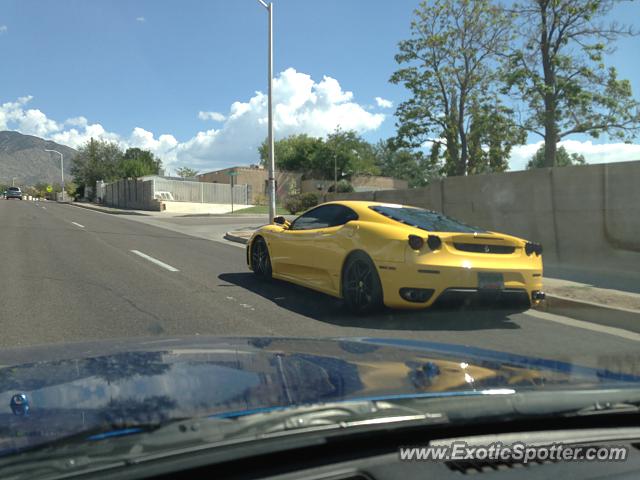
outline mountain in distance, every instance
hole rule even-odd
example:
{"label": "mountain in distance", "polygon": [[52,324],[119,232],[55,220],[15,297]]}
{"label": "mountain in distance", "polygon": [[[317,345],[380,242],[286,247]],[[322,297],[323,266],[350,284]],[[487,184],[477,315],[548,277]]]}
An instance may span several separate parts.
{"label": "mountain in distance", "polygon": [[14,178],[15,185],[23,187],[33,185],[40,182],[51,184],[61,183],[60,156],[55,153],[45,151],[45,149],[52,149],[61,152],[64,157],[64,169],[65,181],[71,181],[72,177],[70,171],[73,164],[73,159],[78,153],[75,149],[47,140],[34,136],[26,135],[13,131],[0,131],[0,184],[11,185]]}

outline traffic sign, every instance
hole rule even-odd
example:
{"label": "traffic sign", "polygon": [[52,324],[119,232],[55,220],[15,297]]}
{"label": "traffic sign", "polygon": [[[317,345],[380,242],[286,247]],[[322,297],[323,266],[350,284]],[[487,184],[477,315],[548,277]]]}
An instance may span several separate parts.
{"label": "traffic sign", "polygon": [[46,188],[46,191],[49,193],[51,193],[53,190],[52,186],[50,185],[49,184]]}

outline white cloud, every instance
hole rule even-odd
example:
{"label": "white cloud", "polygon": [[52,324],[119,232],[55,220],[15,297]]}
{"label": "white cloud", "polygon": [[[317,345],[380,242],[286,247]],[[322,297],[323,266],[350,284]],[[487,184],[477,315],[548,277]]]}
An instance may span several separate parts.
{"label": "white cloud", "polygon": [[377,103],[378,107],[385,108],[390,108],[393,106],[393,102],[389,100],[385,99],[381,97],[375,97],[376,105]]}
{"label": "white cloud", "polygon": [[[344,91],[337,80],[326,76],[317,83],[308,75],[289,68],[274,79],[274,125],[276,137],[280,138],[297,133],[305,133],[315,136],[325,136],[339,126],[346,130],[353,129],[361,133],[377,129],[385,119],[384,114],[372,114],[354,101],[354,94],[349,91]],[[228,116],[221,128],[198,132],[193,138],[179,145],[176,149],[176,157],[180,162],[202,170],[222,168],[226,166],[251,164],[258,162],[257,148],[267,135],[267,95],[262,92],[257,92],[246,102],[237,101],[231,105]]]}
{"label": "white cloud", "polygon": [[[236,101],[230,106],[228,117],[216,112],[201,111],[198,115],[201,119],[222,122],[220,128],[197,132],[191,139],[181,143],[171,134],[158,135],[138,126],[127,136],[108,131],[100,123],[90,123],[85,117],[79,116],[60,122],[50,119],[40,110],[27,108],[33,97],[22,97],[15,101],[0,105],[0,129],[10,129],[47,138],[76,148],[93,137],[117,142],[124,148],[131,146],[149,149],[158,155],[169,168],[185,165],[204,171],[236,165],[246,165],[258,162],[258,147],[267,135],[267,95],[262,92],[256,92],[246,101]],[[385,119],[385,114],[368,112],[364,107],[354,101],[354,93],[343,90],[337,80],[326,76],[317,83],[308,75],[289,68],[274,79],[274,125],[277,139],[293,134],[304,133],[315,136],[324,136],[339,127],[345,130],[353,129],[361,133],[377,129]]]}
{"label": "white cloud", "polygon": [[218,112],[214,112],[200,111],[198,114],[198,118],[205,121],[210,120],[218,122],[222,122],[226,120],[226,118],[223,114]]}
{"label": "white cloud", "polygon": [[136,21],[140,23],[144,23],[146,22],[146,18],[142,16],[138,16],[140,17],[136,17]]}
{"label": "white cloud", "polygon": [[[559,145],[564,147],[569,153],[583,154],[587,163],[607,163],[627,161],[640,160],[640,144],[612,143],[595,144],[591,141],[566,140],[559,143]],[[518,146],[513,148],[510,158],[509,163],[511,170],[522,170],[526,168],[526,164],[540,147],[544,143],[540,141],[536,143]]]}

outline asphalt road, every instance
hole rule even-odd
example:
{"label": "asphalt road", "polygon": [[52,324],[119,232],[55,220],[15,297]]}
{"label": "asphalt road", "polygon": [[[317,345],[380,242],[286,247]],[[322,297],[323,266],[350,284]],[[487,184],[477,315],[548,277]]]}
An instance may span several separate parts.
{"label": "asphalt road", "polygon": [[372,337],[397,337],[459,344],[617,369],[616,356],[624,356],[637,366],[640,335],[537,311],[509,315],[496,310],[437,310],[418,312],[385,311],[371,318],[357,318],[346,313],[338,300],[281,282],[263,283],[246,269],[244,248],[222,241],[221,235],[233,223],[259,224],[260,218],[184,217],[167,220],[155,218],[105,214],[68,205],[0,200],[0,223],[2,227],[0,293],[2,312],[0,327],[0,349],[30,345],[130,337],[202,335],[237,336]]}

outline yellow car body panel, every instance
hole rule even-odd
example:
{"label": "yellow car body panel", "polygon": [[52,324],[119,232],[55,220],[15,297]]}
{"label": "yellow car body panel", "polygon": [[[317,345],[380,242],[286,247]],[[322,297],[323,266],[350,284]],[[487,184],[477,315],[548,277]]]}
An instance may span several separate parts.
{"label": "yellow car body panel", "polygon": [[[525,253],[527,240],[495,232],[460,233],[429,231],[401,223],[374,211],[369,207],[390,205],[377,202],[355,201],[337,201],[323,204],[338,204],[350,208],[358,215],[358,219],[339,226],[307,230],[292,230],[277,224],[266,225],[255,231],[247,244],[247,261],[251,269],[251,249],[256,237],[262,237],[266,242],[271,260],[272,276],[340,298],[342,294],[341,278],[346,259],[353,251],[363,251],[370,257],[376,267],[383,290],[383,302],[387,307],[412,309],[429,307],[448,289],[479,289],[479,273],[500,273],[504,281],[504,289],[526,291],[532,305],[538,302],[531,297],[533,292],[542,291],[542,255]],[[400,294],[400,288],[426,288],[435,290],[428,301],[415,303],[404,299]],[[407,242],[410,234],[426,238],[430,235],[437,235],[441,240],[441,247],[432,251],[426,244],[419,250],[412,249]],[[508,247],[512,253],[491,253],[459,250],[459,245]]]}

